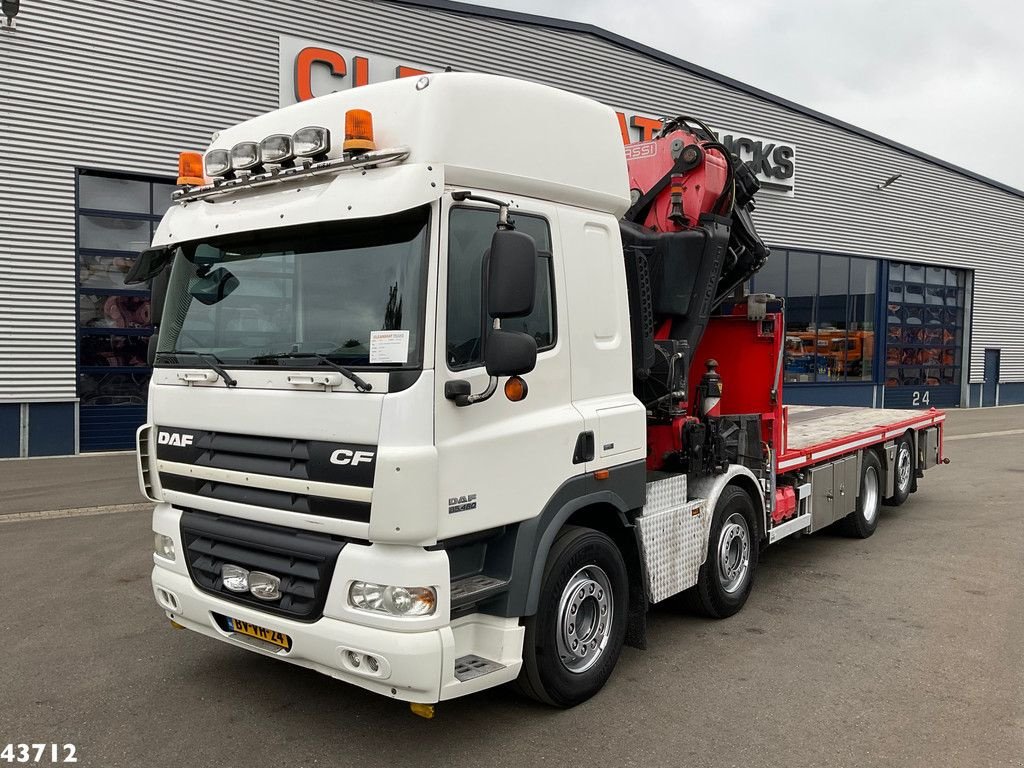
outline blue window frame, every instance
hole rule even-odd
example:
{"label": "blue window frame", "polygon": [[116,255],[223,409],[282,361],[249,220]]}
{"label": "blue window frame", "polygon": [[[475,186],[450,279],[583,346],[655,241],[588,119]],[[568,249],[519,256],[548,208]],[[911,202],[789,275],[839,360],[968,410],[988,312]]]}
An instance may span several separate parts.
{"label": "blue window frame", "polygon": [[773,249],[767,265],[751,280],[752,291],[771,293],[786,299],[786,332],[784,366],[785,382],[792,383],[871,383],[877,380],[878,310],[879,261],[873,259],[790,249]]}
{"label": "blue window frame", "polygon": [[123,279],[140,252],[149,246],[155,226],[170,205],[173,180],[81,169],[77,173],[76,207],[77,213],[78,316],[78,394],[80,401],[80,447],[82,451],[113,450],[132,447],[135,428],[145,420],[146,393],[151,370],[147,361],[147,347],[152,330],[149,287],[125,286]]}

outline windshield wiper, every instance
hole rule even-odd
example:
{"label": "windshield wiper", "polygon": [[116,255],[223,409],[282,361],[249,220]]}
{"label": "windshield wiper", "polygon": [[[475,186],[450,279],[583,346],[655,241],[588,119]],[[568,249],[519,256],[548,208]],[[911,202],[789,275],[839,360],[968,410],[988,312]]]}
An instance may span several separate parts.
{"label": "windshield wiper", "polygon": [[171,356],[169,355],[189,355],[197,358],[207,367],[217,373],[224,381],[228,387],[235,387],[237,382],[222,366],[223,361],[213,353],[202,353],[191,350],[175,350],[168,352],[161,352],[157,355]]}
{"label": "windshield wiper", "polygon": [[372,386],[353,371],[331,360],[322,354],[314,352],[287,352],[283,353],[260,355],[252,358],[253,363],[265,360],[294,359],[315,359],[339,372],[346,378],[352,382],[359,391],[367,392],[372,390]]}

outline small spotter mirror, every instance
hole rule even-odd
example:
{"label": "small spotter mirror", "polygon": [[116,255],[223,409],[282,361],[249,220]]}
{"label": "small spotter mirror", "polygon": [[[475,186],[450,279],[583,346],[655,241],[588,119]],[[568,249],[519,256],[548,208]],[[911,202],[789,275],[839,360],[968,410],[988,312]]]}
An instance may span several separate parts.
{"label": "small spotter mirror", "polygon": [[188,291],[198,301],[206,305],[212,305],[218,303],[232,293],[239,286],[239,279],[228,270],[222,267],[218,267],[211,270],[204,275],[197,278]]}

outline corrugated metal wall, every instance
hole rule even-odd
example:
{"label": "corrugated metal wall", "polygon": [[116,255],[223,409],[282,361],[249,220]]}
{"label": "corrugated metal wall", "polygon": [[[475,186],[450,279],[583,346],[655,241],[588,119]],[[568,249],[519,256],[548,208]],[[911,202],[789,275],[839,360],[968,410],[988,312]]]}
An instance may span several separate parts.
{"label": "corrugated metal wall", "polygon": [[[74,195],[76,166],[171,176],[177,150],[203,147],[213,131],[277,106],[279,31],[429,64],[528,78],[579,92],[607,103],[651,114],[697,113],[709,123],[794,142],[797,147],[796,196],[763,196],[756,218],[769,243],[975,269],[971,380],[980,382],[984,346],[1002,347],[1002,380],[1024,381],[1024,341],[1020,333],[1020,280],[1024,275],[1024,199],[808,116],[588,34],[412,6],[356,0],[322,3],[193,0],[189,3],[111,0],[101,5],[58,0],[24,0],[18,30],[0,38],[0,134],[8,144],[0,159],[0,401],[75,396],[76,283]],[[538,135],[553,141],[572,141],[572,126],[538,125]],[[904,177],[882,192],[875,185],[897,172]]]}

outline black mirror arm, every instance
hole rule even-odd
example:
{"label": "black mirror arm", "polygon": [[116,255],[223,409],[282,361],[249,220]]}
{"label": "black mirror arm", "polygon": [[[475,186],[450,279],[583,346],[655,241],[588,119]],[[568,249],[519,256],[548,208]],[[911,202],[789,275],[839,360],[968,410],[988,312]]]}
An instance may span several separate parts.
{"label": "black mirror arm", "polygon": [[488,400],[497,391],[498,377],[491,376],[485,390],[476,394],[471,394],[469,381],[461,380],[453,380],[446,383],[444,392],[446,399],[453,401],[457,407],[464,407]]}
{"label": "black mirror arm", "polygon": [[467,190],[452,191],[452,199],[457,202],[461,202],[468,199],[491,204],[497,206],[499,210],[497,229],[515,229],[514,223],[509,217],[509,209],[510,203],[498,199],[485,196],[477,195]]}

